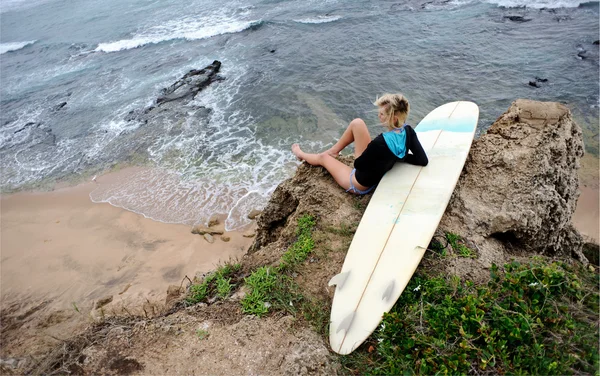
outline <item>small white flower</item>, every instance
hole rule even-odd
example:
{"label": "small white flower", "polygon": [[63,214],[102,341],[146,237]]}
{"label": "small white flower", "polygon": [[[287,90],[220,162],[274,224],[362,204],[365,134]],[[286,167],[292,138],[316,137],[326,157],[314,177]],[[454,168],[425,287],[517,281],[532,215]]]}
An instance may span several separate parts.
{"label": "small white flower", "polygon": [[421,287],[421,285],[419,285],[412,291],[419,291]]}
{"label": "small white flower", "polygon": [[383,342],[383,338],[379,338],[378,341],[378,343],[382,343]]}
{"label": "small white flower", "polygon": [[539,285],[538,284],[538,282],[533,282],[535,283],[530,283],[529,286],[532,287]]}

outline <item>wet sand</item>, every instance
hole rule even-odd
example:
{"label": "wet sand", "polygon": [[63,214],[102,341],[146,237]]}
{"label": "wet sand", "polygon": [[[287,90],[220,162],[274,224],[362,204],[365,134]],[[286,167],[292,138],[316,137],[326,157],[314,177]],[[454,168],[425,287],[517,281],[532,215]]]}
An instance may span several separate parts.
{"label": "wet sand", "polygon": [[243,256],[251,241],[239,232],[230,232],[231,242],[224,242],[217,236],[213,244],[209,244],[202,236],[191,234],[191,226],[157,222],[105,203],[97,204],[90,201],[89,194],[98,186],[127,175],[126,171],[99,177],[96,182],[40,193],[21,193],[4,196],[0,199],[1,211],[1,296],[3,308],[16,301],[48,301],[47,309],[72,310],[76,307],[90,307],[95,300],[110,295],[114,296],[113,305],[125,302],[164,301],[169,284],[179,285],[186,275],[192,279],[196,273],[213,270],[218,263]]}

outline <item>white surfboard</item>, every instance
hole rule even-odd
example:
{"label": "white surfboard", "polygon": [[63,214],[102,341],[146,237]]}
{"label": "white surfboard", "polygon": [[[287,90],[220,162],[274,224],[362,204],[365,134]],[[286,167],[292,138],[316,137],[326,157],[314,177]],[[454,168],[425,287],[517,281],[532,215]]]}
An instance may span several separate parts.
{"label": "white surfboard", "polygon": [[466,160],[474,135],[480,111],[475,103],[460,101],[445,104],[435,109],[424,118],[415,129],[429,160],[428,166],[424,167],[398,163],[384,176],[375,191],[355,233],[340,274],[333,277],[328,285],[337,285],[331,311],[330,330],[330,343],[332,350],[340,354],[350,354],[378,327],[384,313],[391,309],[408,283],[423,256],[445,210]]}

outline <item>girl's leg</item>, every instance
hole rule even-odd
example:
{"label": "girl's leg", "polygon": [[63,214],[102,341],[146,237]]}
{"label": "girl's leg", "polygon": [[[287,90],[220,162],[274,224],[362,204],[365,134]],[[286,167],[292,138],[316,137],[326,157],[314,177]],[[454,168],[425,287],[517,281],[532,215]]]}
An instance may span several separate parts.
{"label": "girl's leg", "polygon": [[371,138],[367,127],[365,123],[362,119],[358,118],[352,121],[336,144],[326,152],[328,154],[334,157],[338,155],[340,151],[353,142],[354,142],[355,151],[354,153],[357,158],[362,154],[371,141]]}
{"label": "girl's leg", "polygon": [[[339,161],[326,152],[318,154],[305,153],[300,148],[298,144],[295,144],[291,147],[293,152],[299,159],[304,160],[308,163],[315,166],[322,166],[327,169],[337,183],[342,187],[347,190],[350,188],[350,175],[352,168]],[[361,185],[353,177],[353,183],[356,188],[360,190],[365,190],[369,188]]]}

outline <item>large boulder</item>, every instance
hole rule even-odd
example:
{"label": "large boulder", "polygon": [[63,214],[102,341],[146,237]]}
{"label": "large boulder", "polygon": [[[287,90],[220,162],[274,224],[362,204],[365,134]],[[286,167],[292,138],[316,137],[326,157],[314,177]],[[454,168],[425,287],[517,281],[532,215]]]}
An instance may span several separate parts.
{"label": "large boulder", "polygon": [[552,255],[568,255],[572,253],[583,262],[587,262],[582,252],[582,239],[571,223],[571,218],[576,208],[579,192],[578,168],[584,149],[581,129],[573,120],[567,106],[553,102],[541,102],[519,99],[491,126],[487,132],[474,142],[464,169],[442,221],[442,226],[480,240],[495,239],[517,248]]}

